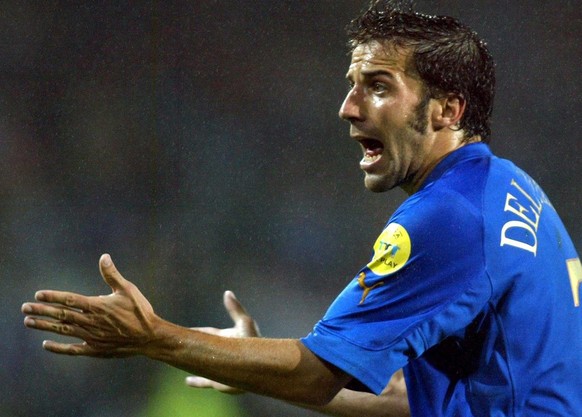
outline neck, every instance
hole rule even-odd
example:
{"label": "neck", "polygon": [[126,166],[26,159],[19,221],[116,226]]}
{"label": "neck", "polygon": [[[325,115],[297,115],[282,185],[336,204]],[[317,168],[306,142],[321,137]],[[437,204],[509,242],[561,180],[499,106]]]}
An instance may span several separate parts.
{"label": "neck", "polygon": [[437,165],[451,153],[469,144],[481,142],[481,139],[478,135],[468,139],[462,139],[436,142],[427,160],[427,162],[422,169],[418,170],[416,175],[409,181],[405,182],[399,186],[410,196],[418,191],[428,176]]}

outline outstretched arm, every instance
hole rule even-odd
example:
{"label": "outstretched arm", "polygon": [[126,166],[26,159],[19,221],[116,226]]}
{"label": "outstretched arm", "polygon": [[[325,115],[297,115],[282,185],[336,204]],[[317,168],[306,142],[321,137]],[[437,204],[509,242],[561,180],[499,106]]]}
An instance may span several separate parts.
{"label": "outstretched arm", "polygon": [[101,357],[119,357],[142,355],[237,388],[289,401],[317,405],[322,405],[330,401],[351,378],[345,373],[318,358],[299,341],[291,339],[241,338],[227,338],[198,331],[172,324],[156,315],[151,305],[134,284],[124,279],[113,264],[109,255],[103,255],[99,263],[101,274],[112,290],[111,295],[90,297],[68,292],[44,290],[36,293],[36,302],[26,303],[21,308],[27,316],[24,321],[27,327],[82,339],[82,343],[60,343],[53,341],[45,341],[42,346],[49,351],[61,354]]}
{"label": "outstretched arm", "polygon": [[[394,374],[385,390],[378,396],[372,394],[343,389],[335,396],[331,402],[323,406],[308,406],[300,404],[295,405],[314,410],[330,416],[341,417],[359,417],[363,415],[370,417],[410,417],[406,387],[402,371],[400,370]],[[226,291],[224,295],[224,305],[235,325],[231,328],[224,329],[208,328],[196,328],[198,330],[227,337],[260,337],[260,333],[256,323],[232,292]],[[186,383],[192,387],[201,388],[211,388],[230,394],[244,392],[227,385],[199,376],[191,376],[186,378]]]}

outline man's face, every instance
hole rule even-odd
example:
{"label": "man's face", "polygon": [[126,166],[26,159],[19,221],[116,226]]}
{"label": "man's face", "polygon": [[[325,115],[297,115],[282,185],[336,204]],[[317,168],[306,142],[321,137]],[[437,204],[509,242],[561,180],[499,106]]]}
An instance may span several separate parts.
{"label": "man's face", "polygon": [[347,73],[350,89],[339,112],[340,117],[350,122],[350,136],[360,143],[364,155],[359,167],[365,172],[365,187],[372,191],[381,192],[401,185],[404,189],[410,188],[426,168],[431,142],[429,116],[429,100],[420,80],[411,69],[409,51],[395,48],[388,44],[373,41],[356,47],[352,54],[351,64]]}

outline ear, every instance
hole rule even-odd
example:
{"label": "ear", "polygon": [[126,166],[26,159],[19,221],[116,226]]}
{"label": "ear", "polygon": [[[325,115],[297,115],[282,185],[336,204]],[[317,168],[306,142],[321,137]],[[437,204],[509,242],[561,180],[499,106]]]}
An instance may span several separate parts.
{"label": "ear", "polygon": [[466,100],[459,94],[453,93],[449,93],[442,97],[435,99],[436,102],[432,112],[432,120],[435,131],[445,128],[453,128],[457,127],[464,114],[466,106]]}

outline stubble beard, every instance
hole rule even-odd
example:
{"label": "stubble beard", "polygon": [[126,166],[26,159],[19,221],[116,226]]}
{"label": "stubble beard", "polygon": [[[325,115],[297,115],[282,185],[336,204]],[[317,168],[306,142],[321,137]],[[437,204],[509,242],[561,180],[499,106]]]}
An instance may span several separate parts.
{"label": "stubble beard", "polygon": [[425,135],[427,131],[428,127],[428,115],[427,117],[428,110],[428,106],[431,99],[430,95],[426,91],[423,95],[422,99],[415,108],[414,112],[414,116],[413,120],[409,122],[409,126],[418,133]]}
{"label": "stubble beard", "polygon": [[[406,183],[411,180],[412,173],[403,178],[397,179],[395,177],[398,173],[392,171],[392,175],[383,179],[370,177],[367,173],[364,180],[365,188],[374,193],[379,193],[391,190]],[[429,93],[425,91],[421,100],[414,109],[414,116],[412,120],[408,122],[408,126],[415,132],[421,135],[426,135],[428,128],[428,108],[431,97]]]}

